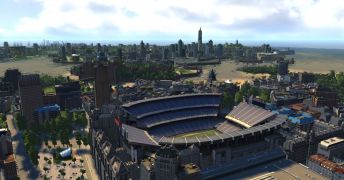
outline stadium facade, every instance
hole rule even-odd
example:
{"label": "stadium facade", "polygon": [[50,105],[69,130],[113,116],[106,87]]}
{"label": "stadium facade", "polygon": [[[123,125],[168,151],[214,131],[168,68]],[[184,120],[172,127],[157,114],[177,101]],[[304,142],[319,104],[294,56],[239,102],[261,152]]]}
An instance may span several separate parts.
{"label": "stadium facade", "polygon": [[[284,155],[282,151],[276,150],[283,140],[277,135],[278,129],[287,121],[287,116],[278,114],[244,102],[235,107],[227,116],[221,116],[220,112],[222,99],[221,94],[207,93],[203,94],[189,94],[147,99],[128,103],[120,106],[116,105],[106,105],[99,111],[95,111],[92,116],[91,130],[92,138],[92,154],[95,160],[98,172],[104,179],[111,174],[115,175],[112,170],[113,164],[120,163],[122,168],[123,177],[135,179],[140,176],[139,164],[148,158],[152,159],[156,158],[156,153],[164,147],[172,147],[176,149],[179,155],[177,166],[190,167],[196,167],[200,169],[203,177],[212,177],[213,171],[205,171],[205,169],[213,168],[228,163],[251,157],[263,152],[261,161],[271,160],[271,158],[280,158]],[[128,155],[116,155],[119,148]],[[196,153],[187,153],[191,147],[196,148]],[[182,154],[188,154],[194,158],[185,158]],[[274,156],[266,156],[265,152],[271,152]],[[183,170],[184,178],[187,171]],[[182,164],[180,159],[184,159]],[[153,169],[157,167],[149,167]]]}

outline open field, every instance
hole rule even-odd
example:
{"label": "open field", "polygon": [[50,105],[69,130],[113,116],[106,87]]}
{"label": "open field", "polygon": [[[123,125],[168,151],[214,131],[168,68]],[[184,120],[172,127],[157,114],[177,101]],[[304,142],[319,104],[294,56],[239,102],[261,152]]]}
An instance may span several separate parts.
{"label": "open field", "polygon": [[213,129],[209,129],[207,130],[203,130],[191,132],[177,135],[177,136],[174,137],[179,138],[195,137],[198,136],[196,137],[208,136],[212,136],[216,134],[217,130]]}
{"label": "open field", "polygon": [[20,70],[23,74],[31,73],[46,74],[55,76],[60,75],[65,75],[63,76],[69,75],[70,68],[74,65],[68,64],[59,64],[53,63],[53,61],[49,58],[45,56],[38,56],[36,57],[31,57],[24,60],[12,61],[0,62],[0,76],[2,76],[6,70],[7,69],[12,68],[16,68]]}
{"label": "open field", "polygon": [[[295,57],[295,64],[289,66],[289,71],[294,72],[304,72],[323,73],[327,73],[331,70],[338,72],[344,71],[344,50],[340,49],[317,49],[297,48],[295,50],[296,54],[287,58]],[[255,74],[257,75],[242,72],[237,70],[238,67],[242,67],[248,65],[244,63],[238,63],[232,60],[223,60],[221,64],[213,65],[209,65],[203,66],[203,72],[200,77],[196,77],[188,78],[188,80],[203,81],[207,79],[209,71],[213,68],[215,70],[217,75],[217,79],[221,81],[230,80],[233,82],[243,83],[243,82],[251,80],[253,77],[256,78],[264,76],[268,77],[268,74]],[[261,65],[266,65],[266,63],[262,63]]]}

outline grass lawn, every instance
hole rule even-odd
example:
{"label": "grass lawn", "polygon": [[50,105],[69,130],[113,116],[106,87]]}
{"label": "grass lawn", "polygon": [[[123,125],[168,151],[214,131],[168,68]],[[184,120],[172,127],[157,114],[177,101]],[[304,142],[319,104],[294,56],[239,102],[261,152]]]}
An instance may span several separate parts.
{"label": "grass lawn", "polygon": [[207,130],[203,130],[191,132],[177,135],[174,137],[178,138],[193,137],[198,136],[196,137],[208,136],[212,136],[216,134],[216,130],[214,129],[209,129]]}
{"label": "grass lawn", "polygon": [[177,72],[176,73],[180,75],[183,74],[191,74],[195,72],[192,70],[179,68],[174,70]]}
{"label": "grass lawn", "polygon": [[54,86],[47,86],[49,87],[45,87],[44,90],[44,94],[56,93],[55,88]]}

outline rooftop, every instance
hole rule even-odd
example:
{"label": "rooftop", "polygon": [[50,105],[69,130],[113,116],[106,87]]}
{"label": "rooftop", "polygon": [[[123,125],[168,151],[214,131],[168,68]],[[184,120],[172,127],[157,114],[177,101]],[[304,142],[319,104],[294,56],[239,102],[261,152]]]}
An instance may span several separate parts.
{"label": "rooftop", "polygon": [[344,139],[337,137],[332,137],[334,138],[329,138],[331,139],[324,140],[320,142],[320,146],[321,146],[327,149],[328,148],[332,146],[337,144],[342,143],[344,142]]}
{"label": "rooftop", "polygon": [[254,180],[267,179],[292,179],[313,180],[315,179],[320,180],[324,180],[328,179],[315,172],[311,170],[307,167],[301,164],[289,160],[283,159],[285,160],[276,161],[268,164],[264,164],[259,166],[256,166],[253,168],[246,169],[246,170],[226,177],[222,179],[250,179]]}

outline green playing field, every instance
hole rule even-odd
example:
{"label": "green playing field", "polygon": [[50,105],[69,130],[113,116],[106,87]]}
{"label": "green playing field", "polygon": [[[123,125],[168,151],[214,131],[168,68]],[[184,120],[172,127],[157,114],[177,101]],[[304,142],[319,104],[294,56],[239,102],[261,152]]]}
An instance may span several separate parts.
{"label": "green playing field", "polygon": [[209,129],[207,130],[203,130],[190,132],[182,134],[177,135],[174,137],[178,138],[193,137],[197,137],[195,136],[199,137],[206,136],[211,136],[215,135],[217,130],[213,129]]}

